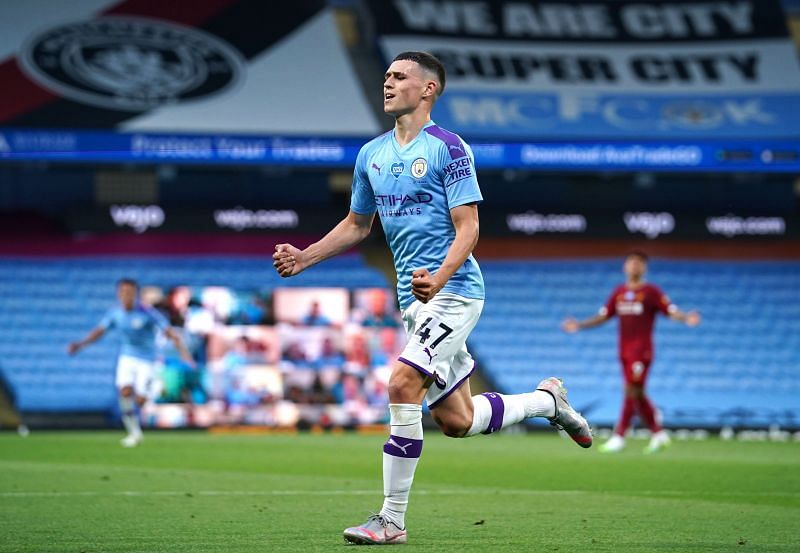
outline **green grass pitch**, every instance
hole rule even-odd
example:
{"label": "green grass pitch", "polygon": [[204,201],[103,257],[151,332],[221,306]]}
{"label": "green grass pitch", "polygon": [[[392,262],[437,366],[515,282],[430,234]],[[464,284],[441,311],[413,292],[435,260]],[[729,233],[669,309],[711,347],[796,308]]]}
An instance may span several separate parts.
{"label": "green grass pitch", "polygon": [[[197,432],[148,433],[144,445],[130,451],[119,446],[120,432],[36,432],[24,439],[10,433],[0,434],[0,552],[215,552],[334,551],[344,547],[341,530],[362,520],[381,505],[381,447],[385,438],[377,435],[213,435]],[[594,449],[583,450],[554,434],[516,434],[453,440],[428,431],[407,518],[410,543],[404,549],[420,551],[609,552],[800,551],[800,443],[678,442],[658,456],[641,455],[644,442],[631,441],[625,453],[604,456]]]}

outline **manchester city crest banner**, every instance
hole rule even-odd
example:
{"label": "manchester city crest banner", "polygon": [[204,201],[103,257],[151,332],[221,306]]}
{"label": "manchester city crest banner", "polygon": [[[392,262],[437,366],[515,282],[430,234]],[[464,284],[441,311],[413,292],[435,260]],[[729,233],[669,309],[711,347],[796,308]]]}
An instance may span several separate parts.
{"label": "manchester city crest banner", "polygon": [[30,0],[0,4],[0,80],[3,84],[0,127],[114,130],[120,132],[153,132],[296,134],[358,136],[373,134],[380,129],[367,103],[338,31],[333,13],[322,0],[294,0],[290,9],[260,0],[205,0],[156,2],[149,0]]}

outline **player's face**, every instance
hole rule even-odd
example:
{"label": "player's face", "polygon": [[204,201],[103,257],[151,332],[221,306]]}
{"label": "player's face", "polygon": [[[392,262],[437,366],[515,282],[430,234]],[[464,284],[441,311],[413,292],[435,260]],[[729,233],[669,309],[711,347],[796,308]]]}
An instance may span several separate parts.
{"label": "player's face", "polygon": [[127,309],[131,309],[134,305],[136,299],[137,291],[136,287],[130,284],[123,283],[118,286],[117,291],[117,296],[120,303]]}
{"label": "player's face", "polygon": [[624,263],[624,272],[629,279],[638,280],[642,278],[646,272],[647,268],[647,263],[641,258],[637,256],[629,256]]}
{"label": "player's face", "polygon": [[426,72],[415,62],[408,60],[399,60],[392,63],[385,74],[384,79],[384,113],[397,117],[414,111],[420,104],[424,95],[431,93],[429,87],[430,79],[426,79]]}

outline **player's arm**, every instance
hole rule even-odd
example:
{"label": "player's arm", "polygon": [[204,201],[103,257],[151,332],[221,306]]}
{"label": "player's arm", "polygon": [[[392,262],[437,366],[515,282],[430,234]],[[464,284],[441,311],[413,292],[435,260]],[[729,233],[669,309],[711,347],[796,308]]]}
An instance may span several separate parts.
{"label": "player's arm", "polygon": [[273,264],[280,276],[285,277],[293,276],[314,265],[351,248],[367,237],[371,229],[374,218],[374,213],[363,215],[351,210],[343,220],[319,241],[302,250],[289,244],[277,244],[273,256]]}
{"label": "player's arm", "polygon": [[656,308],[671,319],[686,324],[687,326],[694,327],[700,323],[701,318],[699,312],[694,310],[686,312],[680,310],[675,304],[670,301],[669,297],[660,290],[656,288]]}
{"label": "player's arm", "polygon": [[668,317],[673,320],[684,323],[688,326],[693,327],[697,326],[701,320],[701,316],[699,312],[694,310],[686,312],[682,311],[673,305],[674,309],[671,309],[668,313]]}
{"label": "player's arm", "polygon": [[569,333],[574,333],[583,330],[600,326],[609,320],[609,315],[602,310],[597,315],[580,321],[573,318],[567,318],[562,324],[562,329]]}
{"label": "player's arm", "polygon": [[105,333],[107,329],[103,326],[98,326],[92,330],[81,340],[69,343],[67,349],[67,350],[70,355],[74,355],[82,349],[100,339]]}
{"label": "player's arm", "polygon": [[194,367],[196,366],[194,359],[185,344],[181,335],[171,327],[167,327],[164,331],[165,336],[172,342],[179,353],[182,360],[186,362],[189,366]]}
{"label": "player's arm", "polygon": [[600,326],[616,315],[616,298],[620,289],[618,288],[613,291],[604,304],[599,310],[595,316],[580,321],[570,317],[562,323],[561,328],[566,332],[571,333],[575,333],[582,330],[594,328]]}
{"label": "player's arm", "polygon": [[427,269],[416,269],[412,275],[412,293],[420,302],[427,303],[436,293],[440,291],[457,270],[462,266],[473,251],[477,243],[479,235],[479,221],[477,204],[473,203],[453,207],[450,212],[455,231],[455,239],[449,248],[444,261],[438,271],[431,275]]}

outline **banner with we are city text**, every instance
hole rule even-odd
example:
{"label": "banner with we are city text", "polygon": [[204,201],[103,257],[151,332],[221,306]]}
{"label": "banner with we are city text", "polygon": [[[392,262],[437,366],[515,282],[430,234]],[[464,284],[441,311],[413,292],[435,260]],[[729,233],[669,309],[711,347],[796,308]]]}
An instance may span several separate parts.
{"label": "banner with we are city text", "polygon": [[528,2],[495,0],[465,2],[427,0],[369,1],[377,26],[378,42],[386,63],[403,50],[427,50],[438,56],[447,67],[447,89],[432,114],[438,123],[467,136],[505,140],[524,139],[667,139],[796,138],[800,133],[800,67],[779,0],[734,0],[710,2],[694,0],[646,1],[565,1]]}

